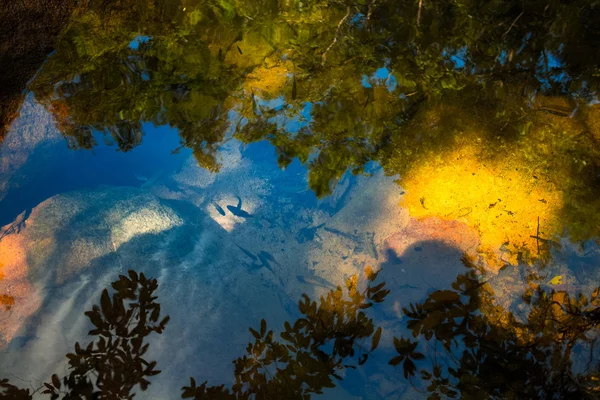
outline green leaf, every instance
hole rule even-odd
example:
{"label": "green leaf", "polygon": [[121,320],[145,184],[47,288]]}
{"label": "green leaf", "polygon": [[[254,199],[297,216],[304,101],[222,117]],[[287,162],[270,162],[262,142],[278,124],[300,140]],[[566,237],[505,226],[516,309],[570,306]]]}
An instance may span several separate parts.
{"label": "green leaf", "polygon": [[190,25],[194,26],[200,22],[203,18],[203,16],[200,10],[194,10],[188,14],[189,22],[190,20]]}

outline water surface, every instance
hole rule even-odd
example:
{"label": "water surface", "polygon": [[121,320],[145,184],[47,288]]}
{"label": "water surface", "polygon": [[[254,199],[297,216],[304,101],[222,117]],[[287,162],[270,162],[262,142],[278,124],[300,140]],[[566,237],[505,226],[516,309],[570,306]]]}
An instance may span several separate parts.
{"label": "water surface", "polygon": [[93,1],[71,7],[71,17],[54,40],[54,49],[11,104],[21,104],[0,144],[0,314],[0,372],[6,397],[85,396],[97,391],[102,398],[124,398],[134,393],[141,398],[365,398],[594,398],[598,393],[597,332],[598,317],[600,197],[599,8],[592,0],[564,3],[393,2],[147,1],[109,4]]}

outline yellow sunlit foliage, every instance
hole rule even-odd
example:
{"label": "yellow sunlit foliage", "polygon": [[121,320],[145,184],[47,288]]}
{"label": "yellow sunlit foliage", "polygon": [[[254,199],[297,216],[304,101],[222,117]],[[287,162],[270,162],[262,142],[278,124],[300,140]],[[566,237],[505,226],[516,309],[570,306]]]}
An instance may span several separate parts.
{"label": "yellow sunlit foliage", "polygon": [[518,252],[526,249],[533,254],[537,253],[538,240],[531,237],[539,235],[542,239],[547,239],[557,232],[556,214],[562,205],[562,196],[550,183],[527,176],[519,171],[519,162],[511,159],[497,159],[492,161],[481,159],[477,147],[468,145],[447,153],[441,157],[422,164],[407,175],[402,184],[406,191],[403,202],[412,216],[417,218],[432,217],[454,220],[463,220],[479,231],[481,238],[480,251],[491,265],[500,268],[502,261],[516,264]]}
{"label": "yellow sunlit foliage", "polygon": [[293,67],[291,61],[270,60],[268,57],[263,64],[252,71],[246,78],[244,82],[244,88],[246,93],[254,93],[264,99],[271,99],[280,95],[286,86],[292,86],[291,77],[287,76],[292,74]]}
{"label": "yellow sunlit foliage", "polygon": [[224,62],[229,65],[233,65],[242,69],[255,66],[260,65],[267,56],[273,52],[273,48],[269,44],[264,38],[264,37],[257,33],[247,33],[241,40],[233,41],[229,47],[223,50],[224,56]]}

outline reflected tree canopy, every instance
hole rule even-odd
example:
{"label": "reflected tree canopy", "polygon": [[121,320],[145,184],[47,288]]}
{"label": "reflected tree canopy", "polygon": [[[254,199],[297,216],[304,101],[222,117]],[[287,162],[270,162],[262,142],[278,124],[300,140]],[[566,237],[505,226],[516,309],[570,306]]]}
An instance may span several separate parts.
{"label": "reflected tree canopy", "polygon": [[[358,276],[354,276],[346,282],[347,293],[345,295],[341,287],[331,291],[317,303],[304,294],[299,304],[299,310],[303,316],[293,323],[285,322],[284,327],[280,334],[281,341],[274,339],[273,331],[268,329],[265,319],[261,321],[260,331],[249,329],[256,342],[248,344],[247,354],[234,361],[235,369],[235,383],[230,390],[222,386],[208,386],[208,382],[198,385],[192,377],[190,386],[184,387],[182,398],[208,399],[212,398],[235,399],[303,399],[310,398],[311,394],[322,394],[324,389],[336,387],[332,378],[342,381],[343,370],[356,367],[367,362],[369,356],[377,347],[381,337],[382,327],[375,328],[373,319],[367,315],[367,310],[377,303],[381,303],[390,292],[384,288],[385,282],[372,286],[379,272],[374,272],[369,268],[367,272],[367,287],[360,292],[358,285]],[[368,345],[361,343],[370,338]],[[354,359],[356,365],[351,364]]]}
{"label": "reflected tree canopy", "polygon": [[[595,101],[600,76],[598,51],[600,9],[595,1],[494,2],[432,1],[424,2],[366,1],[352,2],[220,1],[127,1],[116,3],[93,1],[77,12],[48,61],[30,86],[37,98],[55,115],[59,127],[74,148],[92,148],[100,137],[93,132],[103,132],[103,138],[125,152],[141,143],[144,123],[177,127],[183,147],[191,148],[200,165],[212,171],[219,171],[218,149],[233,136],[246,144],[264,140],[272,143],[282,168],[295,159],[308,166],[310,186],[319,197],[328,194],[345,171],[361,172],[371,160],[380,163],[388,174],[398,174],[409,183],[416,166],[446,164],[458,149],[471,148],[478,163],[497,169],[517,165],[525,183],[534,178],[545,185],[545,191],[556,193],[553,212],[562,222],[542,221],[543,225],[553,225],[552,234],[565,228],[578,241],[596,236],[600,222],[598,214],[600,117]],[[506,190],[531,193],[531,188],[522,186]]]}
{"label": "reflected tree canopy", "polygon": [[[449,398],[497,399],[514,398],[595,398],[598,393],[598,366],[595,360],[594,345],[600,318],[597,288],[589,298],[580,293],[572,296],[563,291],[548,290],[539,285],[532,275],[522,296],[524,302],[518,313],[506,310],[496,301],[493,290],[481,271],[466,256],[462,259],[468,270],[456,278],[451,288],[432,291],[425,300],[403,309],[407,328],[417,341],[401,336],[392,338],[396,353],[388,360],[412,385],[432,399]],[[389,294],[384,282],[375,284],[378,274],[367,267],[364,282],[354,275],[346,283],[346,291],[339,287],[330,291],[317,302],[304,295],[299,302],[300,318],[293,322],[285,322],[278,339],[263,318],[258,329],[248,328],[254,340],[247,345],[246,354],[234,360],[234,384],[230,387],[197,382],[191,377],[189,386],[182,387],[182,398],[209,399],[307,399],[343,381],[346,369],[363,368],[380,344],[382,333],[372,314],[373,306],[384,301]],[[97,306],[85,313],[95,328],[88,333],[95,339],[86,346],[76,343],[74,352],[67,355],[70,373],[64,377],[54,376],[38,390],[54,399],[133,398],[136,392],[147,390],[152,376],[160,374],[156,362],[143,359],[150,345],[152,333],[162,334],[170,317],[162,317],[156,295],[157,281],[131,271],[112,284],[114,292],[112,298],[105,289]],[[0,399],[31,399],[34,393],[27,389],[20,389],[5,379],[0,382]]]}
{"label": "reflected tree canopy", "polygon": [[[532,399],[573,398],[596,398],[600,389],[597,382],[600,371],[594,357],[594,345],[600,320],[598,297],[599,289],[594,290],[588,298],[580,292],[573,296],[564,291],[547,290],[536,283],[532,276],[522,296],[524,303],[516,313],[506,310],[495,301],[494,292],[475,265],[465,257],[463,260],[469,271],[457,277],[451,289],[433,291],[423,302],[402,309],[408,318],[407,325],[416,341],[402,337],[393,339],[398,355],[389,361],[391,365],[402,367],[405,378],[420,381],[419,385],[430,399],[452,398],[483,399],[527,398]],[[586,361],[574,366],[572,356],[575,352]],[[428,365],[421,370],[416,367],[425,358],[424,351],[428,354]]]}
{"label": "reflected tree canopy", "polygon": [[[66,355],[68,360],[70,373],[64,377],[53,375],[51,381],[36,391],[46,394],[52,399],[133,399],[135,389],[147,390],[150,377],[158,374],[155,361],[149,362],[142,358],[150,346],[145,338],[153,333],[161,334],[170,317],[161,317],[160,304],[156,302],[157,297],[153,295],[158,286],[156,279],[149,279],[142,275],[130,270],[129,276],[123,276],[111,284],[115,292],[111,297],[106,288],[102,293],[99,306],[95,306],[85,314],[95,328],[88,333],[96,339],[85,345],[75,344],[74,352]],[[0,398],[13,399],[24,399],[33,398],[29,390],[20,389],[3,380],[0,387],[4,389],[4,393],[0,392]]]}
{"label": "reflected tree canopy", "polygon": [[[73,149],[92,149],[100,140],[127,152],[142,143],[145,124],[176,127],[183,148],[191,149],[200,167],[219,172],[219,149],[232,138],[248,144],[266,140],[273,148],[283,169],[296,159],[308,168],[308,184],[318,197],[328,195],[345,172],[363,173],[371,162],[379,163],[389,175],[399,174],[407,194],[404,201],[412,216],[468,220],[480,230],[481,253],[510,252],[503,264],[543,262],[560,243],[552,239],[565,233],[579,242],[600,236],[600,113],[597,96],[600,80],[600,3],[596,1],[491,1],[434,0],[406,2],[387,0],[334,1],[130,0],[111,2],[92,0],[80,3],[47,60],[28,87],[48,110]],[[412,339],[396,334],[389,363],[418,389],[432,398],[513,398],[594,397],[599,389],[597,364],[573,362],[574,354],[592,353],[598,321],[598,291],[579,295],[538,284],[534,275],[522,287],[524,306],[517,310],[500,305],[483,273],[465,257],[469,271],[457,278],[452,287],[432,291],[426,299],[403,309]],[[298,304],[302,318],[285,324],[278,337],[263,319],[242,357],[236,358],[232,387],[182,377],[183,398],[307,398],[334,386],[346,369],[361,368],[377,348],[383,333],[370,308],[389,294],[383,283],[375,284],[377,273],[368,270],[366,288],[359,288],[357,277],[315,302],[306,295]],[[54,376],[41,390],[53,398],[128,398],[145,389],[159,371],[155,362],[144,360],[153,333],[161,334],[167,323],[154,294],[158,282],[132,272],[113,283],[114,295],[104,291],[99,304],[86,314],[94,326],[93,341],[68,355],[69,376]],[[0,398],[31,398],[32,392],[1,380]],[[14,300],[0,294],[0,307],[9,308]]]}

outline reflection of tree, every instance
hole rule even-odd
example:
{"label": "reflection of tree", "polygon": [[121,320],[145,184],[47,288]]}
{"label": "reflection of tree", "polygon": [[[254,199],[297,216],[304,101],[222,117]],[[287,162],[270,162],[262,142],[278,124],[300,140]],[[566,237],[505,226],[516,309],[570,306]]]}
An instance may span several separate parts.
{"label": "reflection of tree", "polygon": [[[353,365],[348,365],[346,359],[357,357],[359,366],[364,364],[373,350],[378,346],[382,331],[381,327],[376,329],[373,320],[363,311],[384,300],[389,291],[384,288],[385,283],[373,284],[379,272],[375,273],[367,269],[368,285],[363,291],[359,291],[357,276],[350,278],[346,283],[348,298],[346,299],[341,287],[331,291],[317,303],[304,294],[299,304],[299,310],[304,317],[297,319],[293,325],[287,322],[283,325],[285,329],[280,335],[281,341],[276,340],[272,330],[267,330],[266,320],[262,320],[259,331],[249,328],[256,342],[248,344],[247,354],[234,361],[235,369],[235,383],[230,391],[222,386],[207,386],[207,381],[198,386],[192,377],[190,387],[184,387],[183,398],[282,399],[308,399],[312,393],[322,393],[322,389],[335,387],[332,377],[342,380],[340,375],[345,368],[357,368]],[[371,337],[371,342],[367,348],[361,346],[360,341]]]}
{"label": "reflection of tree", "polygon": [[[144,391],[150,383],[147,379],[159,373],[155,361],[149,362],[142,358],[150,345],[144,341],[153,332],[161,334],[170,317],[160,318],[160,306],[154,293],[158,286],[156,279],[149,279],[130,270],[129,277],[123,276],[111,284],[115,292],[111,298],[106,288],[102,293],[100,305],[85,313],[95,328],[88,333],[97,338],[86,346],[75,343],[75,352],[65,355],[69,360],[70,375],[61,378],[54,374],[50,383],[45,383],[41,389],[53,399],[116,399],[133,398],[135,386]],[[21,398],[32,398],[28,390],[17,389],[5,380],[0,385],[4,389],[4,393],[0,392],[0,398],[14,399]]]}
{"label": "reflection of tree", "polygon": [[[184,145],[193,148],[201,164],[216,170],[215,154],[231,121],[239,138],[247,143],[267,139],[277,148],[283,166],[293,158],[309,163],[311,186],[319,195],[329,193],[331,183],[349,168],[359,172],[369,160],[383,160],[391,172],[401,172],[421,156],[450,144],[462,129],[451,125],[432,131],[429,120],[422,121],[424,111],[457,104],[466,112],[476,107],[485,118],[486,144],[497,150],[497,137],[515,141],[530,130],[539,113],[569,116],[580,99],[578,118],[585,120],[585,103],[598,88],[598,56],[594,49],[598,40],[597,7],[585,0],[572,3],[511,1],[494,4],[429,1],[420,8],[416,2],[376,1],[343,4],[326,0],[311,1],[306,4],[256,0],[242,3],[230,1],[140,2],[129,0],[118,5],[92,3],[88,12],[79,14],[31,87],[36,94],[53,112],[74,146],[93,147],[92,128],[107,133],[125,151],[141,141],[141,122],[178,127]],[[298,132],[283,121],[300,120],[308,103],[312,121]],[[531,99],[536,92],[556,96],[556,100],[532,104]],[[284,106],[269,106],[260,100],[283,99]],[[387,76],[374,75],[385,64]]]}
{"label": "reflection of tree", "polygon": [[232,135],[246,144],[266,140],[273,145],[283,168],[296,158],[309,168],[309,185],[319,197],[328,194],[345,171],[360,173],[371,160],[381,163],[387,173],[408,177],[415,166],[431,163],[460,146],[473,145],[482,162],[511,158],[522,170],[564,194],[564,201],[557,211],[575,239],[585,239],[598,234],[598,178],[600,126],[597,107],[587,105],[598,88],[598,52],[590,51],[598,41],[598,8],[588,1],[523,3],[513,0],[496,4],[428,1],[420,9],[417,2],[375,1],[343,4],[327,0],[297,3],[254,0],[241,3],[228,0],[174,2],[129,0],[118,3],[92,1],[87,11],[77,14],[50,58],[30,86],[36,96],[53,114],[72,147],[91,148],[97,143],[93,131],[103,132],[105,138],[126,152],[141,143],[143,124],[169,125],[179,130],[182,146],[191,148],[200,165],[214,172],[219,169],[218,150]]}
{"label": "reflection of tree", "polygon": [[[529,307],[526,318],[519,318],[495,303],[492,289],[472,263],[465,257],[464,262],[469,270],[456,278],[451,289],[434,291],[424,301],[403,310],[408,318],[407,326],[418,341],[395,336],[393,343],[397,353],[389,362],[392,366],[402,366],[404,376],[418,388],[423,384],[431,399],[448,398],[590,398],[598,394],[600,374],[591,359],[583,369],[573,363],[575,352],[579,364],[588,349],[593,357],[593,333],[600,321],[598,290],[588,300],[584,295],[570,296],[565,292],[545,291],[532,282],[522,298]],[[347,368],[354,369],[364,364],[380,342],[382,330],[367,313],[374,304],[382,302],[389,293],[383,283],[375,284],[378,273],[366,268],[367,286],[359,290],[358,276],[354,276],[346,282],[346,289],[331,290],[317,302],[304,295],[298,305],[302,316],[293,323],[286,322],[278,340],[263,318],[258,329],[249,329],[254,339],[247,347],[245,355],[234,360],[234,384],[229,389],[224,385],[212,386],[205,382],[198,385],[192,377],[189,386],[183,387],[182,398],[211,399],[305,399],[335,386],[335,379],[341,380]],[[74,353],[68,354],[70,374],[62,379],[55,375],[40,390],[56,399],[132,398],[136,387],[144,391],[150,383],[150,377],[159,373],[155,363],[142,359],[150,345],[144,341],[153,332],[161,334],[169,318],[160,317],[160,306],[153,294],[157,287],[157,281],[131,271],[128,277],[123,276],[111,285],[115,291],[111,298],[104,289],[99,304],[85,314],[95,327],[90,333],[97,338],[86,346],[76,344]],[[2,379],[0,383],[0,399],[31,399],[33,394]]]}
{"label": "reflection of tree", "polygon": [[436,290],[424,302],[402,309],[408,317],[407,326],[418,341],[402,338],[393,338],[398,355],[389,361],[391,365],[402,365],[405,377],[414,378],[418,372],[414,360],[424,359],[424,354],[414,351],[420,346],[427,350],[430,364],[419,370],[421,381],[432,399],[447,398],[591,398],[598,392],[596,365],[592,370],[577,373],[572,370],[572,354],[574,346],[593,343],[591,335],[600,322],[598,290],[594,292],[590,300],[581,294],[573,297],[564,292],[546,291],[533,285],[522,295],[529,308],[527,317],[522,319],[494,304],[493,292],[470,261],[465,258],[464,263],[471,270],[457,277],[450,290]]}
{"label": "reflection of tree", "polygon": [[[344,369],[357,367],[348,363],[347,358],[356,358],[358,365],[364,364],[378,345],[382,331],[380,327],[376,329],[372,318],[367,317],[366,309],[383,301],[390,291],[384,288],[385,283],[373,284],[378,274],[367,267],[367,287],[361,292],[357,275],[346,281],[347,297],[340,287],[327,293],[318,304],[305,295],[299,303],[299,310],[305,316],[292,323],[286,322],[284,331],[280,334],[282,341],[277,341],[263,318],[259,331],[249,328],[256,342],[248,344],[248,354],[234,361],[236,382],[231,390],[222,386],[197,385],[192,377],[190,387],[184,387],[183,398],[307,398],[312,393],[322,393],[323,388],[335,387],[332,377],[340,380]],[[86,346],[76,343],[74,353],[68,354],[70,374],[62,379],[56,375],[40,389],[54,399],[113,399],[132,398],[136,387],[145,390],[150,383],[148,379],[158,373],[155,361],[149,362],[142,358],[150,346],[144,339],[154,332],[161,335],[170,317],[160,317],[161,308],[154,293],[158,285],[156,279],[149,279],[130,270],[129,277],[123,276],[111,284],[115,292],[111,299],[106,288],[102,293],[100,305],[85,313],[95,327],[89,334],[98,338]],[[0,384],[0,399],[32,399],[31,391],[13,386],[5,379]],[[362,347],[361,340],[372,338],[368,347]]]}
{"label": "reflection of tree", "polygon": [[43,63],[49,52],[53,50],[54,44],[61,30],[67,22],[76,2],[72,0],[24,0],[16,2],[4,2],[0,8],[0,61],[0,75],[0,143],[3,138],[10,123],[17,115],[25,97],[24,92],[28,83]]}

